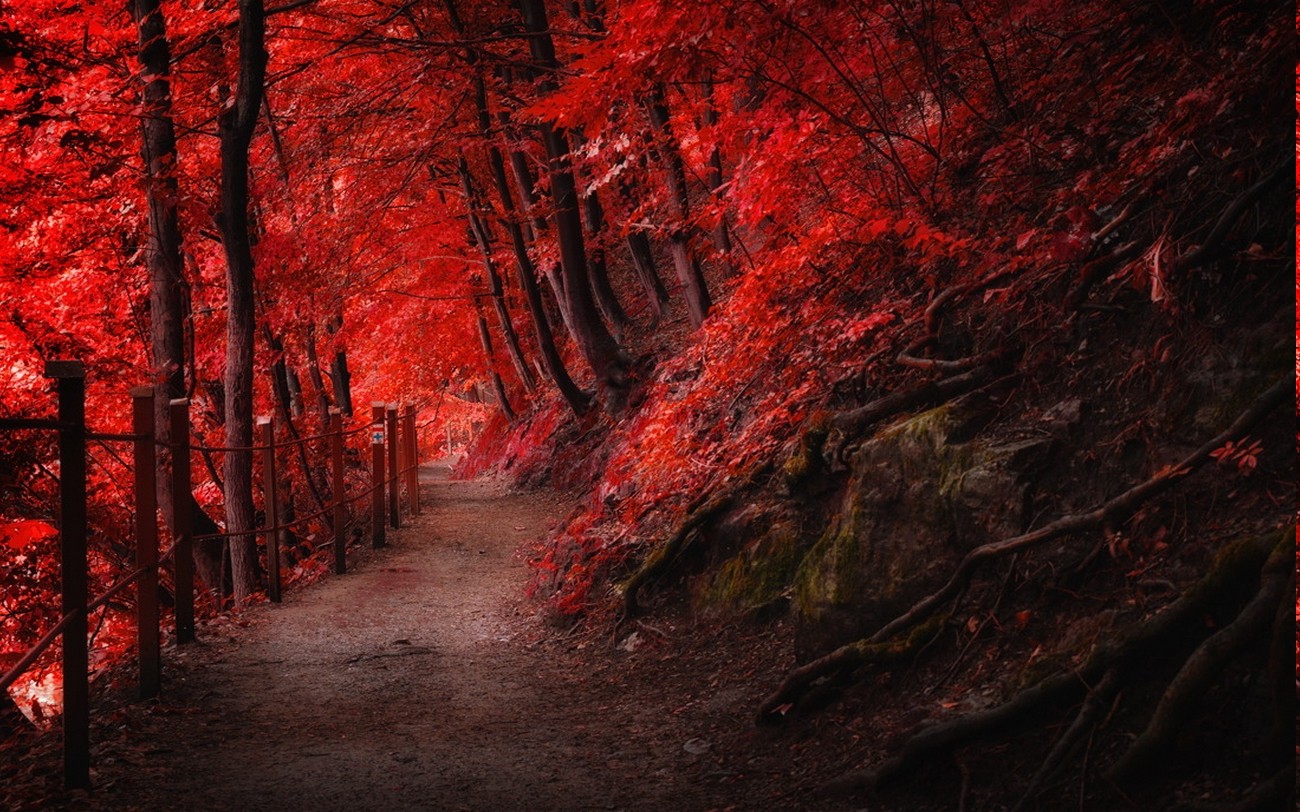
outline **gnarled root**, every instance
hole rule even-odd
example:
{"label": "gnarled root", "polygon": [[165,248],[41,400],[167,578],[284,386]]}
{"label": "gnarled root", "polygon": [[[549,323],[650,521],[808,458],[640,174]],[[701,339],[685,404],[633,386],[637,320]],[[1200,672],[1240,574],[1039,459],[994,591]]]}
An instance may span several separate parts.
{"label": "gnarled root", "polygon": [[1194,705],[1242,649],[1266,632],[1273,620],[1279,601],[1293,597],[1294,527],[1289,534],[1278,543],[1264,568],[1260,590],[1234,621],[1204,640],[1188,658],[1163,694],[1145,730],[1107,772],[1108,779],[1118,783],[1126,780],[1170,748],[1170,742],[1189,717]]}
{"label": "gnarled root", "polygon": [[[1277,550],[1293,544],[1293,534],[1278,541],[1270,535],[1243,541],[1223,551],[1208,572],[1179,599],[1155,615],[1132,626],[1116,640],[1098,645],[1080,667],[1047,677],[998,706],[964,715],[923,729],[906,742],[900,752],[874,769],[846,775],[835,783],[834,791],[839,794],[875,787],[907,771],[935,753],[952,749],[993,730],[1004,730],[1035,716],[1043,709],[1072,701],[1095,685],[1094,696],[1105,697],[1102,688],[1112,692],[1115,686],[1106,686],[1106,674],[1112,671],[1122,672],[1128,662],[1170,636],[1180,632],[1195,623],[1212,603],[1254,572],[1267,560],[1270,567]],[[1086,706],[1079,716],[1096,716]]]}
{"label": "gnarled root", "polygon": [[885,665],[900,662],[913,656],[938,635],[943,627],[943,618],[936,618],[918,627],[903,641],[873,644],[861,640],[838,649],[791,672],[778,690],[762,703],[756,716],[756,723],[762,725],[779,721],[797,703],[812,684],[839,675],[846,675],[867,664]]}
{"label": "gnarled root", "polygon": [[761,704],[760,719],[769,720],[771,709],[798,699],[799,695],[816,681],[842,670],[846,661],[852,661],[854,648],[885,643],[922,623],[941,607],[962,592],[970,582],[979,566],[985,562],[1026,550],[1062,536],[1119,524],[1131,516],[1141,505],[1170,488],[1211,459],[1211,453],[1229,441],[1239,440],[1272,410],[1289,397],[1291,381],[1285,377],[1265,392],[1225,430],[1204,444],[1177,465],[1165,468],[1152,477],[1086,513],[1068,515],[1028,533],[977,547],[966,555],[946,584],[863,641],[848,644],[791,672],[775,694]]}

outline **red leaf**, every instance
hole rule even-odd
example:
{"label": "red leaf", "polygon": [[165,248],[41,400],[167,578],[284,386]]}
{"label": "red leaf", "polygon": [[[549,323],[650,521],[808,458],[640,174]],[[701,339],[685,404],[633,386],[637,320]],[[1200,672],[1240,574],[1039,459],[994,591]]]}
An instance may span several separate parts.
{"label": "red leaf", "polygon": [[22,550],[31,543],[49,538],[57,534],[57,529],[43,521],[35,520],[24,520],[0,525],[0,540],[6,543],[15,550]]}

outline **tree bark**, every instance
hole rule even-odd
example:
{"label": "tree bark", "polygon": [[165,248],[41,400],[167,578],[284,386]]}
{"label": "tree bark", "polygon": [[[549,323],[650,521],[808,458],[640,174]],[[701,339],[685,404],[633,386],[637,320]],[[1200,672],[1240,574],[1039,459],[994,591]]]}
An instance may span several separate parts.
{"label": "tree bark", "polygon": [[[713,231],[712,238],[726,272],[729,276],[738,273],[732,255],[732,244],[729,226],[724,207],[724,201],[721,191],[724,181],[723,165],[720,150],[715,142],[708,160],[709,169],[706,180],[715,203],[719,208],[718,222]],[[702,82],[702,90],[704,97],[704,119],[707,126],[716,128],[718,121],[717,109],[714,104],[713,85],[711,78]]]}
{"label": "tree bark", "polygon": [[316,346],[315,324],[309,321],[305,328],[305,353],[307,358],[308,374],[315,398],[321,430],[325,432],[328,428],[330,417],[329,413],[330,403],[320,366],[320,362]]}
{"label": "tree bark", "polygon": [[[266,322],[262,322],[263,336],[274,357],[270,371],[272,386],[278,419],[283,431],[294,441],[299,440],[301,436],[293,420],[293,377],[286,359],[283,343]],[[305,444],[295,441],[293,448],[316,509],[323,512],[326,506],[323,495],[327,487],[324,477],[324,469],[319,466],[313,467],[309,461]],[[288,472],[281,469],[282,476]]]}
{"label": "tree bark", "polygon": [[481,308],[476,301],[477,323],[481,345],[489,374],[491,378],[498,405],[509,422],[513,423],[517,418],[507,396],[503,381],[496,367],[496,361],[486,318]]}
{"label": "tree bark", "polygon": [[[502,214],[500,221],[510,237],[518,268],[521,288],[524,292],[537,344],[547,372],[575,414],[581,415],[590,407],[591,399],[573,381],[557,349],[537,280],[537,271],[528,252],[525,232],[526,220],[521,220],[507,176],[503,154],[493,139],[485,80],[475,52],[466,46],[467,60],[478,69],[475,78],[480,133],[488,149],[488,162],[501,205]],[[465,32],[457,12],[455,0],[447,0],[446,4],[456,33],[464,38]],[[517,153],[522,168],[516,171],[517,182],[521,176],[528,178],[529,190],[526,194],[521,188],[521,198],[531,202],[531,179],[522,153]],[[508,115],[503,112],[499,121],[508,125]],[[525,214],[530,205],[525,201]]]}
{"label": "tree bark", "polygon": [[[503,107],[498,110],[497,117],[501,130],[503,139],[507,139],[506,150],[509,157],[512,173],[520,193],[521,207],[527,218],[523,223],[525,235],[529,242],[534,242],[538,234],[547,231],[546,221],[537,210],[534,178],[526,155],[518,146],[519,136],[507,110]],[[507,85],[513,81],[513,71],[508,67],[502,67],[499,72],[501,81]]]}
{"label": "tree bark", "polygon": [[241,450],[225,452],[224,469],[227,532],[238,533],[230,541],[233,593],[236,606],[243,605],[255,590],[257,556],[253,528],[254,514],[252,493],[254,286],[254,272],[249,217],[249,149],[262,97],[267,59],[264,43],[264,8],[261,0],[239,0],[239,71],[235,99],[219,118],[222,166],[220,227],[227,265],[227,337],[225,383],[225,445]]}
{"label": "tree bark", "polygon": [[691,235],[689,195],[685,171],[672,130],[663,86],[657,84],[648,103],[649,117],[660,139],[656,151],[665,168],[670,202],[674,221],[670,235],[670,252],[684,293],[691,322],[697,328],[701,326],[711,307],[711,298],[698,260],[690,246]]}
{"label": "tree bark", "polygon": [[[592,368],[600,385],[606,389],[610,399],[608,405],[616,409],[628,384],[628,360],[600,317],[591,295],[586,264],[587,260],[577,190],[572,169],[567,133],[545,121],[540,127],[548,158],[552,192],[556,209],[555,217],[564,283],[564,293],[570,312],[572,333],[580,353]],[[553,71],[558,67],[543,0],[520,0],[519,4],[533,57],[544,68]],[[542,82],[544,91],[554,89],[554,80],[547,79]]]}
{"label": "tree bark", "polygon": [[670,297],[658,273],[652,247],[648,236],[644,231],[633,230],[628,232],[626,241],[638,279],[654,314],[655,321],[662,319],[665,305]]}
{"label": "tree bark", "polygon": [[[348,366],[346,348],[336,341],[331,367],[330,375],[335,401],[344,417],[351,417],[353,413],[353,407],[350,384],[351,376]],[[327,323],[327,331],[332,335],[336,335],[342,328],[342,316],[341,312]]]}
{"label": "tree bark", "polygon": [[[149,229],[145,262],[149,273],[150,333],[155,389],[155,434],[157,441],[157,497],[166,525],[173,530],[169,401],[188,396],[185,380],[186,345],[185,318],[189,308],[188,291],[183,275],[182,237],[178,213],[179,186],[176,174],[177,152],[169,78],[171,58],[164,17],[159,0],[134,0],[130,7],[138,29],[139,48],[138,56],[144,81],[140,121]],[[220,552],[211,555],[204,545],[194,545],[195,569],[202,574],[220,570]],[[197,521],[212,521],[191,494],[190,511]],[[215,591],[221,587],[220,580],[209,584]]]}
{"label": "tree bark", "polygon": [[[610,281],[605,246],[606,231],[604,211],[597,193],[593,190],[582,195],[583,218],[589,239],[588,268],[595,300],[601,313],[614,330],[617,339],[630,324],[630,320],[620,303]],[[580,150],[584,143],[583,137],[576,131],[573,135],[574,143]]]}
{"label": "tree bark", "polygon": [[485,221],[481,213],[485,207],[471,176],[467,162],[462,155],[457,169],[461,177],[472,232],[483,256],[490,294],[507,350],[520,381],[528,392],[536,391],[536,383],[522,351],[518,336],[507,308],[501,278],[494,261],[490,234]]}
{"label": "tree bark", "polygon": [[158,442],[157,497],[168,526],[173,526],[170,471],[171,467],[169,400],[185,397],[184,360],[184,318],[186,293],[183,277],[182,241],[177,208],[179,189],[175,171],[177,156],[170,85],[170,49],[160,0],[133,0],[132,9],[139,36],[139,60],[144,81],[140,121],[149,230],[145,260],[149,275],[150,332],[155,386],[155,431]]}

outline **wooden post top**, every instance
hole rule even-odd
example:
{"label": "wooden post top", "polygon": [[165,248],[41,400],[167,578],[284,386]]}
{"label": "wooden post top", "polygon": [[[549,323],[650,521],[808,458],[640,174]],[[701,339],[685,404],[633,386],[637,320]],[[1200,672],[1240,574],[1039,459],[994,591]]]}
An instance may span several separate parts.
{"label": "wooden post top", "polygon": [[85,377],[85,370],[82,362],[74,360],[50,360],[45,363],[45,377],[60,379]]}

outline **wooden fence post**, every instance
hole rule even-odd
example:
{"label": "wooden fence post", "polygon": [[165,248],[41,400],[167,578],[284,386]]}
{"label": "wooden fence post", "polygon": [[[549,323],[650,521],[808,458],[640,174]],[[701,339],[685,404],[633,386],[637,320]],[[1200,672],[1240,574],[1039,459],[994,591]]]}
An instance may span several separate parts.
{"label": "wooden fence post", "polygon": [[59,476],[62,613],[72,618],[62,634],[64,782],[67,788],[90,788],[90,765],[87,618],[88,584],[87,561],[85,381],[84,366],[78,361],[49,361],[45,368],[46,376],[57,380],[60,472]]}
{"label": "wooden fence post", "polygon": [[372,544],[374,548],[382,547],[385,542],[384,489],[385,485],[384,464],[385,460],[384,439],[384,403],[372,403],[372,432],[371,436],[372,462]]}
{"label": "wooden fence post", "polygon": [[279,524],[279,514],[276,481],[275,437],[273,419],[269,417],[260,417],[257,421],[263,447],[263,488],[268,585],[267,594],[272,603],[281,603]]}
{"label": "wooden fence post", "polygon": [[169,401],[170,430],[173,447],[172,489],[175,547],[173,557],[173,574],[175,590],[175,631],[177,644],[185,644],[195,640],[194,611],[194,581],[192,496],[191,489],[191,460],[188,399],[182,398]]}
{"label": "wooden fence post", "polygon": [[346,541],[344,523],[344,505],[345,493],[344,470],[344,443],[341,412],[337,407],[331,407],[329,421],[333,494],[334,562],[335,573],[340,575],[346,573]]}
{"label": "wooden fence post", "polygon": [[400,479],[398,461],[398,451],[399,447],[398,436],[397,404],[390,403],[385,406],[385,421],[387,445],[387,465],[389,473],[388,480],[392,483],[388,495],[389,520],[391,526],[395,529],[400,528],[399,492]]}
{"label": "wooden fence post", "polygon": [[420,512],[418,470],[419,463],[418,440],[416,422],[416,410],[414,405],[409,405],[405,416],[406,430],[406,452],[408,470],[407,475],[408,500],[412,516],[418,516]]}
{"label": "wooden fence post", "polygon": [[158,556],[155,434],[154,417],[154,389],[148,385],[131,389],[133,404],[133,450],[136,551],[136,564],[141,570],[136,589],[139,694],[141,698],[157,697],[160,693],[161,673],[157,562]]}

